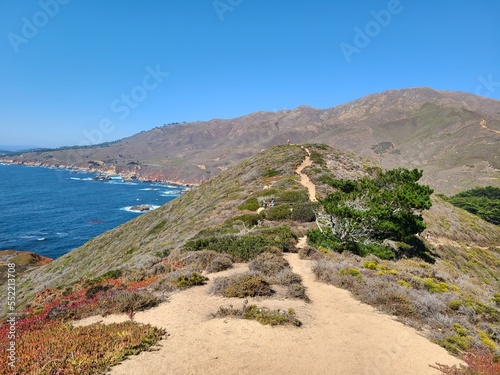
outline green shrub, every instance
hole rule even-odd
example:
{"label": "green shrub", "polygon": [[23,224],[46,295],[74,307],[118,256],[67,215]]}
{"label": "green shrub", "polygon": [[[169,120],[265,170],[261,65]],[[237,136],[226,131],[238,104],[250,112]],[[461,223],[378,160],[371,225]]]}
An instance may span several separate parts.
{"label": "green shrub", "polygon": [[493,298],[492,300],[496,305],[496,306],[500,307],[500,293],[495,293]]}
{"label": "green shrub", "polygon": [[248,214],[244,214],[236,216],[232,218],[225,223],[225,225],[230,225],[239,224],[240,221],[247,225],[248,226],[253,226],[258,225],[259,219],[260,221],[263,217],[259,214],[255,214],[247,213]]}
{"label": "green shrub", "polygon": [[264,325],[269,325],[274,326],[278,325],[291,324],[297,326],[301,326],[301,322],[295,318],[293,308],[292,310],[284,311],[280,310],[272,311],[266,308],[260,308],[255,305],[251,305],[244,313],[244,319],[250,319],[255,320]]}
{"label": "green shrub", "polygon": [[295,221],[304,222],[311,222],[315,220],[316,216],[314,211],[317,207],[317,203],[313,202],[302,203],[293,205],[293,209],[291,213],[291,219]]}
{"label": "green shrub", "polygon": [[303,190],[295,191],[297,190],[285,190],[287,191],[280,192],[277,199],[279,204],[286,203],[302,203],[309,202],[309,197],[307,192]]}
{"label": "green shrub", "polygon": [[378,258],[388,260],[393,259],[397,256],[396,255],[392,249],[388,246],[381,245],[375,244],[371,244],[367,245],[361,245],[362,251],[362,253],[367,254],[372,254],[378,257]]}
{"label": "green shrub", "polygon": [[266,247],[271,245],[270,241],[263,236],[255,235],[246,235],[242,236],[235,236],[213,237],[187,241],[183,248],[186,250],[190,250],[195,251],[209,249],[222,253],[226,253],[234,256],[237,261],[247,261],[266,250]]}
{"label": "green shrub", "polygon": [[310,154],[310,157],[313,163],[315,164],[322,165],[326,165],[326,163],[321,153],[320,153],[316,151],[312,151]]}
{"label": "green shrub", "polygon": [[487,333],[481,330],[478,330],[478,333],[480,337],[481,342],[489,348],[495,350],[497,349],[495,342],[489,337]]}
{"label": "green shrub", "polygon": [[335,250],[340,243],[338,239],[334,235],[331,230],[324,231],[322,232],[318,229],[312,229],[307,232],[307,241],[308,245],[318,248],[320,246],[322,246],[332,250]]}
{"label": "green shrub", "polygon": [[218,312],[212,315],[215,317],[223,317],[232,316],[247,319],[255,320],[262,324],[272,326],[290,324],[299,327],[303,324],[295,317],[295,310],[290,307],[287,311],[281,310],[276,310],[272,311],[264,307],[259,307],[256,305],[248,305],[246,302],[241,309],[237,309],[232,306],[228,307],[220,307]]}
{"label": "green shrub", "polygon": [[449,292],[449,289],[447,283],[443,282],[436,282],[431,278],[426,278],[422,280],[423,285],[429,292],[436,293],[442,293]]}
{"label": "green shrub", "polygon": [[265,212],[265,218],[271,221],[290,220],[292,216],[292,212],[290,206],[286,204],[282,204],[272,207],[271,207],[266,211]]}
{"label": "green shrub", "polygon": [[356,277],[361,278],[362,276],[361,272],[356,268],[355,268],[351,267],[353,268],[344,269],[340,269],[339,271],[339,275],[344,276],[344,275],[348,275]]}
{"label": "green shrub", "polygon": [[186,251],[196,251],[208,249],[232,255],[236,261],[247,261],[264,252],[273,247],[277,248],[282,251],[294,251],[297,237],[289,227],[284,226],[271,228],[253,232],[251,234],[239,236],[234,235],[216,236],[192,239],[187,241],[183,248]]}
{"label": "green shrub", "polygon": [[412,287],[410,283],[405,280],[401,280],[401,279],[397,281],[397,285],[398,284],[406,288],[411,289],[412,289]]}
{"label": "green shrub", "polygon": [[268,168],[267,168],[265,172],[261,175],[264,177],[274,177],[282,173],[282,171],[272,169]]}
{"label": "green shrub", "polygon": [[112,270],[108,271],[100,276],[96,278],[92,279],[86,281],[86,285],[90,285],[97,284],[106,280],[112,279],[116,279],[120,278],[123,274],[123,272],[120,268],[116,270]]}
{"label": "green shrub", "polygon": [[241,210],[246,210],[255,211],[260,207],[259,203],[256,197],[250,197],[237,208]]}
{"label": "green shrub", "polygon": [[462,301],[460,300],[453,300],[449,302],[449,307],[451,310],[455,310],[455,311],[459,309],[462,305]]}
{"label": "green shrub", "polygon": [[463,351],[467,351],[471,345],[471,339],[457,335],[451,335],[438,342],[439,344],[452,353],[457,354]]}
{"label": "green shrub", "polygon": [[489,186],[487,187],[482,187],[462,192],[449,198],[445,197],[450,203],[480,217],[485,220],[497,225],[500,225],[500,188]]}
{"label": "green shrub", "polygon": [[368,260],[363,263],[363,267],[368,269],[375,270],[379,269],[379,266],[377,262],[373,260]]}
{"label": "green shrub", "polygon": [[192,273],[187,275],[181,275],[177,277],[176,282],[176,286],[179,288],[185,288],[198,285],[203,285],[208,279],[208,278],[199,274],[195,272]]}

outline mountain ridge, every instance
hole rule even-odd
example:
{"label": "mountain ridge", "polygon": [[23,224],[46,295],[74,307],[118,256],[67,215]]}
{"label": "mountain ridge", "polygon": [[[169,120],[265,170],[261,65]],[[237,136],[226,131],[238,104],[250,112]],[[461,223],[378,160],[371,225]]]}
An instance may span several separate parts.
{"label": "mountain ridge", "polygon": [[2,161],[49,166],[76,167],[108,173],[118,173],[131,178],[168,181],[180,183],[197,184],[267,147],[286,143],[289,138],[294,143],[324,143],[343,151],[349,151],[373,159],[386,168],[403,167],[424,169],[424,181],[440,193],[451,194],[477,186],[500,186],[498,175],[500,160],[497,150],[500,137],[500,101],[479,97],[471,94],[449,91],[437,91],[426,87],[384,91],[327,109],[318,109],[303,105],[291,110],[272,112],[259,111],[232,119],[213,119],[208,121],[173,124],[154,128],[109,144],[80,148],[31,152],[8,158]]}

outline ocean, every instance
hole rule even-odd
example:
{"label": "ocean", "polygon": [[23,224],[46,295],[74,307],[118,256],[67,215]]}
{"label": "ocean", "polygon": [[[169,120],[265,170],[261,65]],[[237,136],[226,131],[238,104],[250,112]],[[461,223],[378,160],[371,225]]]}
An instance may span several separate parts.
{"label": "ocean", "polygon": [[98,175],[88,173],[59,169],[0,164],[0,250],[9,249],[31,251],[41,255],[55,259],[82,245],[90,239],[144,213],[130,210],[134,205],[149,205],[156,208],[180,195],[183,188],[178,186],[138,182],[124,182],[120,180],[103,181],[92,179]]}

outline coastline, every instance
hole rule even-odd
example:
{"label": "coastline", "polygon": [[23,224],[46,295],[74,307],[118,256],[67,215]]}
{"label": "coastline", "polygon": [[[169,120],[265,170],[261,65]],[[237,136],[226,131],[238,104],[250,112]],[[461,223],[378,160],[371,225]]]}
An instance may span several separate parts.
{"label": "coastline", "polygon": [[38,161],[29,161],[13,159],[8,159],[4,157],[0,157],[0,164],[11,165],[18,165],[30,167],[37,167],[51,169],[60,169],[78,172],[93,173],[108,176],[119,176],[122,181],[127,182],[137,182],[167,184],[169,184],[187,188],[198,186],[200,183],[182,180],[173,180],[157,178],[153,175],[141,175],[137,169],[134,171],[119,171],[116,165],[103,167],[106,165],[104,165],[97,167],[98,163],[95,164],[91,167],[84,167],[59,163],[54,164]]}

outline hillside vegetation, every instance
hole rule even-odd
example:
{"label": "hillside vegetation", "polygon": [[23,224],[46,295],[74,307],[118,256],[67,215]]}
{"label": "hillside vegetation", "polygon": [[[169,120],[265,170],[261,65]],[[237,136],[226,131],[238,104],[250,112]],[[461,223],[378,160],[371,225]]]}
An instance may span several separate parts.
{"label": "hillside vegetation", "polygon": [[[85,349],[93,346],[84,338],[94,327],[74,332],[66,325],[68,321],[97,314],[125,313],[133,317],[135,312],[158,305],[172,293],[206,283],[210,274],[231,268],[234,262],[247,262],[250,271],[213,280],[211,293],[228,298],[273,298],[310,300],[299,276],[293,273],[282,253],[298,251],[298,239],[320,227],[322,209],[333,201],[352,207],[348,200],[370,204],[392,189],[380,193],[371,185],[381,178],[392,182],[399,179],[413,185],[421,177],[418,171],[385,172],[371,161],[318,144],[307,144],[313,164],[302,170],[316,186],[317,202],[310,202],[308,193],[295,171],[307,155],[305,148],[294,145],[273,146],[223,172],[171,202],[93,239],[81,247],[48,264],[26,272],[18,281],[18,306],[27,332],[40,332],[25,338],[30,348],[35,348],[46,327],[56,336],[63,352],[85,340]],[[500,228],[435,196],[428,202],[429,189],[412,185],[424,198],[420,208],[424,222],[405,211],[406,219],[414,220],[414,231],[407,232],[393,222],[393,217],[375,207],[373,213],[382,219],[383,227],[372,227],[377,234],[361,241],[390,239],[391,257],[371,255],[363,257],[336,243],[326,245],[310,241],[308,246],[300,246],[300,257],[317,260],[313,270],[319,280],[347,289],[357,298],[397,317],[455,354],[477,350],[486,351],[492,357],[500,344]],[[246,305],[242,309],[224,308],[215,315],[243,317],[267,324],[289,324],[300,327],[300,317],[292,310],[264,312],[258,305]],[[135,336],[134,347],[118,340],[114,349],[118,358],[150,348],[165,332],[135,323],[111,328]],[[72,369],[74,360],[69,355],[64,361],[65,369]],[[32,356],[42,362],[40,355],[26,351],[24,359]],[[417,237],[412,234],[424,229],[430,235]],[[339,215],[332,205],[325,213]],[[105,329],[95,331],[94,335],[108,335]],[[107,368],[117,362],[107,361],[100,368]],[[344,208],[342,212],[354,217],[352,212]],[[82,361],[89,361],[84,352]],[[75,335],[64,335],[68,330]],[[402,212],[403,206],[393,212]]]}

